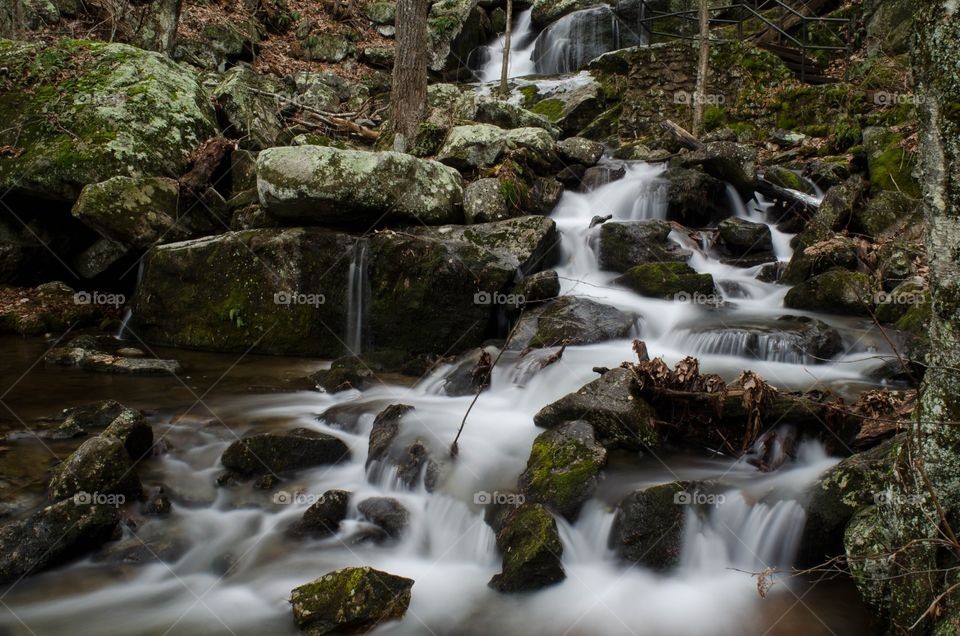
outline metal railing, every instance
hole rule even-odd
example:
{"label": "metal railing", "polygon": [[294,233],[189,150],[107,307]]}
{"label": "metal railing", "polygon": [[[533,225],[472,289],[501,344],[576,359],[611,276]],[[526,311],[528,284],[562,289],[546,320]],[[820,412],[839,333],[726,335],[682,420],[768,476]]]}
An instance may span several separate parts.
{"label": "metal railing", "polygon": [[[734,26],[737,40],[761,39],[768,31],[775,33],[777,46],[796,52],[798,57],[800,80],[806,82],[808,68],[807,51],[843,51],[848,58],[851,51],[849,37],[852,33],[852,18],[836,18],[804,15],[781,0],[751,0],[719,7],[710,8],[709,26]],[[696,40],[699,36],[699,9],[694,1],[689,2],[694,7],[687,10],[665,13],[652,8],[647,0],[640,0],[644,11],[639,22],[648,35],[676,39]],[[810,23],[828,25],[851,26],[847,39],[836,33],[843,45],[816,44],[810,41]],[[657,31],[656,22],[665,20],[681,20],[693,23],[693,33]],[[763,26],[748,32],[744,25],[754,20]],[[799,27],[799,35],[790,33]],[[787,25],[787,21],[793,21],[792,25]]]}

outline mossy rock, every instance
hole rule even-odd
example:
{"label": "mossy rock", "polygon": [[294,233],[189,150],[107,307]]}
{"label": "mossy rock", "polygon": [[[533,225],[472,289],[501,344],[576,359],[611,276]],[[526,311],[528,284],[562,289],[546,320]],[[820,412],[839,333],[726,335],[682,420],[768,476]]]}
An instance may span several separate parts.
{"label": "mossy rock", "polygon": [[63,40],[51,45],[0,40],[0,64],[9,70],[0,81],[0,115],[6,123],[7,133],[0,133],[0,142],[23,150],[22,154],[0,156],[0,188],[36,197],[65,201],[75,201],[82,187],[117,175],[178,177],[186,171],[188,154],[205,140],[217,134],[215,113],[194,74],[163,56],[125,45]]}
{"label": "mossy rock", "polygon": [[617,272],[624,272],[639,264],[653,262],[683,262],[692,254],[688,251],[680,248],[668,238],[673,227],[668,223],[660,220],[649,220],[631,223],[617,222],[605,222],[600,228],[598,261],[602,269]]}
{"label": "mossy rock", "polygon": [[857,244],[852,240],[845,237],[837,236],[829,240],[806,248],[796,248],[779,282],[786,284],[799,284],[810,278],[836,268],[851,270],[856,270],[859,264],[859,260]]}
{"label": "mossy rock", "polygon": [[521,475],[518,482],[519,488],[531,501],[543,504],[571,520],[575,519],[582,505],[593,493],[607,458],[607,450],[595,440],[593,428],[585,421],[574,421],[540,434],[534,441],[525,471]]}
{"label": "mossy rock", "polygon": [[138,499],[141,495],[141,487],[139,479],[132,468],[132,462],[123,442],[111,437],[97,436],[86,441],[59,466],[48,488],[49,497],[54,500],[61,500],[76,496],[91,495],[119,495]]}
{"label": "mossy rock", "polygon": [[411,601],[411,590],[414,584],[412,579],[394,575],[365,566],[344,568],[327,574],[311,582],[295,588],[291,594],[294,618],[298,627],[312,635],[339,633],[365,633],[379,625],[403,618]]}
{"label": "mossy rock", "polygon": [[916,159],[915,154],[906,149],[903,136],[891,130],[872,127],[864,131],[863,139],[869,170],[871,192],[876,193],[886,190],[898,191],[912,198],[918,199],[921,195],[919,183],[913,175]]}
{"label": "mossy rock", "polygon": [[281,87],[271,78],[258,74],[249,66],[241,65],[232,68],[226,72],[212,93],[220,111],[224,125],[224,135],[237,140],[241,148],[259,150],[276,145],[284,129],[278,113],[288,104],[267,94],[282,95]]}
{"label": "mossy rock", "polygon": [[611,546],[621,558],[658,570],[668,569],[678,564],[683,541],[684,521],[688,506],[681,505],[689,491],[695,490],[694,484],[679,481],[636,491],[626,496],[618,505],[610,537]]}
{"label": "mossy rock", "polygon": [[854,175],[842,183],[829,189],[825,194],[818,208],[806,226],[793,240],[794,249],[805,248],[834,237],[834,233],[844,228],[849,224],[854,212],[860,205],[866,189],[866,185],[858,175]]}
{"label": "mossy rock", "polygon": [[178,183],[173,179],[158,177],[137,178],[118,176],[99,183],[87,185],[81,192],[80,196],[72,211],[73,216],[99,233],[103,237],[128,247],[145,249],[164,239],[170,242],[187,238],[189,234],[186,227],[178,221],[180,191]]}
{"label": "mossy rock", "polygon": [[536,590],[562,581],[566,576],[561,561],[563,549],[555,520],[541,504],[522,504],[508,512],[496,537],[498,547],[503,555],[502,570],[492,578],[489,585],[500,592],[509,593]]}
{"label": "mossy rock", "polygon": [[920,202],[916,199],[910,197],[903,193],[889,190],[883,190],[867,200],[865,204],[854,212],[851,225],[851,229],[876,239],[899,221],[909,219],[915,216],[918,212]]}
{"label": "mossy rock", "polygon": [[815,311],[827,310],[833,313],[863,316],[870,316],[875,303],[874,292],[870,279],[866,274],[844,270],[834,269],[818,275],[790,289],[784,299],[784,305],[791,308]]}
{"label": "mossy rock", "polygon": [[615,279],[616,283],[623,285],[642,295],[655,298],[674,299],[682,296],[688,298],[696,296],[713,294],[715,289],[713,277],[709,274],[700,274],[686,263],[678,262],[662,262],[658,263],[645,263],[632,267],[621,276]]}

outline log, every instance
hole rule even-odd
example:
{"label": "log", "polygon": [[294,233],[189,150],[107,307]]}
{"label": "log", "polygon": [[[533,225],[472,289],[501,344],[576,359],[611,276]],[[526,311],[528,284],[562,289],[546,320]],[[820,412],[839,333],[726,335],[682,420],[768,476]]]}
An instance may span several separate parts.
{"label": "log", "polygon": [[756,190],[767,197],[784,204],[791,210],[803,218],[808,219],[812,217],[819,207],[819,202],[812,196],[777,185],[767,180],[763,176],[758,176],[756,182]]}
{"label": "log", "polygon": [[671,120],[665,120],[660,124],[682,145],[691,150],[699,150],[704,148],[704,144],[698,140],[695,136]]}

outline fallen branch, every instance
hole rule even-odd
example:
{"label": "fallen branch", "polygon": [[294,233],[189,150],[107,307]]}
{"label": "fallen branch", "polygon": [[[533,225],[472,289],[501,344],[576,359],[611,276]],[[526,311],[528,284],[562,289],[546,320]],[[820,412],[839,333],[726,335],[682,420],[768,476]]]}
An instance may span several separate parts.
{"label": "fallen branch", "polygon": [[699,150],[704,148],[704,144],[692,134],[671,120],[665,120],[661,122],[661,126],[665,129],[683,146],[691,150]]}

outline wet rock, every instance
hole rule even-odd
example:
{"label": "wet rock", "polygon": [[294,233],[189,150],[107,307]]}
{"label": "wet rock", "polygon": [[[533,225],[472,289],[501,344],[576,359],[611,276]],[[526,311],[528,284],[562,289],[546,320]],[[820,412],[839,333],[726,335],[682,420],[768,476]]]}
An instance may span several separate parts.
{"label": "wet rock", "polygon": [[559,537],[556,521],[541,504],[523,504],[508,512],[496,537],[498,547],[503,555],[502,570],[491,579],[489,585],[500,592],[509,593],[537,590],[562,581],[566,576],[561,562],[563,547]]}
{"label": "wet rock", "polygon": [[321,495],[318,500],[307,509],[300,520],[291,527],[289,532],[295,536],[308,535],[316,537],[321,537],[336,534],[340,528],[340,524],[346,517],[351,493],[343,490],[328,490]]}
{"label": "wet rock", "polygon": [[569,137],[557,143],[557,150],[560,157],[564,162],[584,165],[586,167],[594,166],[599,161],[603,154],[604,148],[602,144],[580,137]]}
{"label": "wet rock", "polygon": [[610,544],[620,557],[657,570],[669,569],[678,564],[683,541],[684,520],[688,506],[682,505],[687,495],[695,489],[695,484],[680,481],[636,491],[626,496],[618,505],[610,537]]}
{"label": "wet rock", "polygon": [[294,589],[290,595],[296,625],[308,634],[315,635],[338,633],[364,633],[379,625],[403,618],[410,603],[413,580],[366,567],[349,567],[329,573],[318,579]]}
{"label": "wet rock", "polygon": [[369,387],[376,379],[373,371],[360,360],[353,356],[342,358],[334,361],[330,369],[318,371],[309,376],[309,380],[328,393],[335,393],[349,389],[363,390]]}
{"label": "wet rock", "polygon": [[667,238],[672,228],[668,222],[657,220],[649,220],[630,223],[616,222],[606,222],[600,228],[599,263],[602,269],[618,272],[625,272],[632,267],[643,263],[656,262],[685,262],[692,252],[682,249]]}
{"label": "wet rock", "polygon": [[598,165],[584,171],[582,182],[582,191],[590,191],[607,184],[618,180],[624,177],[626,173],[625,168],[621,165]]}
{"label": "wet rock", "polygon": [[64,334],[74,328],[97,324],[103,317],[103,307],[98,305],[77,303],[76,292],[64,283],[56,281],[40,285],[33,289],[7,290],[6,298],[10,299],[0,309],[0,331],[22,335],[42,335],[49,332]]}
{"label": "wet rock", "polygon": [[825,194],[819,207],[805,227],[793,240],[794,249],[802,249],[832,238],[835,232],[845,228],[849,223],[854,211],[859,205],[865,190],[865,185],[859,175],[855,175],[840,185],[830,188]]}
{"label": "wet rock", "polygon": [[573,421],[542,433],[534,440],[526,468],[519,478],[518,487],[530,501],[543,504],[571,520],[575,520],[583,503],[592,495],[607,458],[607,450],[595,440],[594,431],[589,423],[582,421]]}
{"label": "wet rock", "polygon": [[70,498],[44,508],[23,519],[8,523],[0,528],[0,581],[5,583],[18,580],[24,576],[54,567],[93,551],[112,538],[119,523],[119,512],[115,506],[77,503]]}
{"label": "wet rock", "polygon": [[731,215],[727,203],[726,183],[700,171],[682,168],[670,168],[661,176],[668,181],[667,194],[667,208],[668,218],[689,227],[705,227]]}
{"label": "wet rock", "polygon": [[708,296],[714,293],[714,283],[712,275],[698,273],[686,263],[674,262],[670,263],[645,263],[632,267],[614,281],[629,288],[642,295],[670,300],[677,299],[682,300],[700,296]]}
{"label": "wet rock", "polygon": [[142,514],[153,515],[165,515],[170,513],[172,509],[172,504],[163,486],[158,486],[149,489],[146,495],[146,499],[141,507]]}
{"label": "wet rock", "polygon": [[362,421],[367,418],[371,419],[388,404],[385,400],[357,402],[353,401],[335,405],[327,409],[317,418],[330,426],[355,434],[361,427]]}
{"label": "wet rock", "polygon": [[101,437],[118,440],[122,443],[132,461],[136,462],[150,454],[153,446],[154,437],[152,429],[141,412],[133,409],[124,409],[124,411],[113,420],[101,434]]}
{"label": "wet rock", "polygon": [[556,163],[555,144],[550,134],[541,128],[529,127],[506,130],[489,124],[458,126],[451,129],[437,155],[438,161],[461,170],[475,170],[495,165],[507,151],[525,151],[527,160],[535,166],[546,168]]}
{"label": "wet rock", "polygon": [[367,519],[385,531],[387,535],[393,538],[399,537],[409,524],[409,512],[400,502],[393,498],[383,497],[373,497],[364,500],[358,504],[358,511]]}
{"label": "wet rock", "polygon": [[814,159],[808,163],[805,173],[810,180],[822,189],[826,190],[841,183],[850,177],[850,171],[846,161],[830,160],[830,159],[818,160]]}
{"label": "wet rock", "polygon": [[879,270],[881,285],[884,290],[889,292],[902,283],[913,278],[919,274],[915,266],[915,261],[921,258],[919,251],[911,245],[897,241],[885,244],[878,252]]}
{"label": "wet rock", "polygon": [[464,96],[460,99],[470,100],[468,104],[465,100],[464,106],[469,109],[464,115],[472,111],[473,115],[465,118],[479,123],[490,124],[502,128],[509,129],[529,127],[542,128],[555,137],[559,135],[559,130],[547,120],[544,116],[533,113],[526,109],[495,97],[485,96]]}
{"label": "wet rock", "polygon": [[413,406],[402,404],[395,404],[387,407],[376,416],[370,435],[366,466],[369,467],[372,462],[382,460],[386,457],[393,443],[400,431],[400,423],[404,415],[415,409]]}
{"label": "wet rock", "polygon": [[447,396],[456,397],[474,395],[479,391],[489,386],[489,380],[490,366],[499,352],[494,346],[475,349],[463,355],[456,361],[455,366],[444,375],[443,382],[443,391]]}
{"label": "wet rock", "polygon": [[232,443],[223,454],[221,461],[226,468],[246,476],[285,472],[310,468],[322,465],[338,463],[349,459],[349,450],[345,443],[335,437],[322,433],[302,428],[278,433],[264,433],[243,438]]}
{"label": "wet rock", "polygon": [[142,490],[139,479],[133,468],[133,464],[122,442],[116,439],[99,436],[87,440],[62,463],[56,470],[48,488],[49,498],[56,501],[77,496],[79,502],[94,496],[120,495],[119,503],[123,503],[123,497],[140,498]]}
{"label": "wet rock", "polygon": [[182,367],[178,361],[153,358],[130,358],[111,354],[101,351],[93,350],[72,346],[51,349],[44,357],[45,363],[56,366],[72,366],[88,371],[116,374],[140,376],[175,375],[182,371]]}
{"label": "wet rock", "polygon": [[[928,302],[929,296],[921,278],[918,277],[904,281],[887,293],[877,295],[876,319],[884,323],[895,323],[905,317],[912,306]],[[900,367],[900,362],[896,361],[893,367]]]}
{"label": "wet rock", "polygon": [[[177,177],[186,171],[188,153],[216,133],[216,120],[212,106],[193,73],[164,56],[126,45],[62,40],[58,43],[4,41],[0,46],[0,67],[9,68],[8,80],[0,90],[0,114],[9,132],[0,136],[0,145],[11,144],[24,152],[0,156],[0,191],[68,202],[75,201],[83,186],[120,175],[138,177],[147,175]],[[51,116],[59,125],[49,126]]]}
{"label": "wet rock", "polygon": [[447,77],[461,76],[467,72],[466,65],[474,49],[488,42],[493,35],[486,12],[473,0],[445,0],[431,5],[427,20],[428,38],[428,66],[429,70]]}
{"label": "wet rock", "polygon": [[[280,219],[302,221],[319,224],[361,225],[365,228],[375,222],[394,222],[433,225],[459,222],[463,190],[459,173],[441,164],[400,153],[356,151],[317,146],[271,148],[260,153],[257,162],[257,185],[260,201],[270,214]],[[390,211],[385,219],[384,210]]]}
{"label": "wet rock", "polygon": [[[682,165],[686,168],[697,166],[701,168],[706,174],[722,183],[730,183],[737,191],[743,200],[753,197],[756,174],[757,150],[752,146],[726,141],[714,141],[706,143],[702,149],[689,153],[682,158]],[[720,200],[727,200],[725,196]]]}
{"label": "wet rock", "polygon": [[804,179],[794,172],[788,169],[778,166],[770,166],[765,169],[763,176],[767,181],[775,185],[807,194],[814,194],[813,189]]}
{"label": "wet rock", "polygon": [[517,290],[518,296],[523,296],[525,304],[544,302],[556,298],[560,292],[560,284],[558,274],[556,270],[545,270],[547,271],[538,272],[527,277],[522,281]]}
{"label": "wet rock", "polygon": [[866,316],[870,316],[874,305],[874,292],[869,278],[866,274],[841,270],[831,270],[814,277],[790,289],[784,299],[784,306],[791,308],[815,311],[827,308],[833,313]]}
{"label": "wet rock", "polygon": [[105,428],[127,409],[115,400],[105,400],[63,410],[62,416],[62,428],[75,428],[81,431],[86,431]]}
{"label": "wet rock", "polygon": [[802,567],[812,567],[844,554],[844,531],[855,513],[864,508],[894,497],[887,489],[893,477],[892,473],[895,457],[905,442],[902,436],[867,451],[850,456],[826,471],[804,494],[803,503],[807,515],[797,560]]}
{"label": "wet rock", "polygon": [[512,349],[522,349],[528,347],[550,347],[564,344],[581,345],[628,337],[635,330],[639,316],[588,299],[571,296],[563,296],[524,313],[509,344]]}
{"label": "wet rock", "polygon": [[654,426],[655,414],[648,404],[636,394],[634,378],[630,370],[620,368],[607,371],[599,378],[587,384],[580,389],[546,406],[535,415],[534,422],[538,427],[551,429],[559,427],[566,422],[582,420],[593,426],[597,440],[606,448],[626,448],[635,450],[656,446],[658,442],[658,435]]}
{"label": "wet rock", "polygon": [[172,564],[180,560],[194,545],[185,529],[163,522],[144,525],[142,528],[133,528],[132,535],[107,545],[93,558],[97,562],[118,563],[140,565],[163,563]]}
{"label": "wet rock", "polygon": [[735,256],[741,256],[762,253],[772,254],[773,247],[770,229],[766,224],[753,222],[736,217],[732,217],[721,221],[718,226],[719,235],[723,245],[729,253]]}

